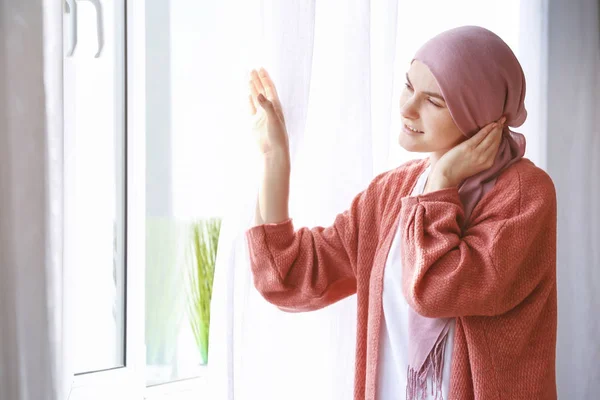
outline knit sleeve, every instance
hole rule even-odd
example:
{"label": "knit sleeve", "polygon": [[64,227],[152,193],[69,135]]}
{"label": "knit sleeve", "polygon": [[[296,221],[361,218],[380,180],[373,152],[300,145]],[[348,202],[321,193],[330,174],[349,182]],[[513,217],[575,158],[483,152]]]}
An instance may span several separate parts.
{"label": "knit sleeve", "polygon": [[254,285],[264,298],[284,311],[297,312],[317,310],[356,293],[356,276],[359,241],[359,231],[363,225],[362,221],[367,221],[375,216],[374,211],[377,196],[376,185],[381,176],[377,176],[366,189],[354,197],[349,208],[336,216],[332,226],[294,229],[292,218],[279,223],[258,225],[245,232],[247,240]]}
{"label": "knit sleeve", "polygon": [[428,317],[490,316],[504,314],[525,300],[536,288],[542,280],[550,278],[556,264],[556,195],[554,186],[549,176],[539,168],[521,172],[516,165],[512,172],[500,177],[491,191],[481,199],[473,213],[470,226],[462,233],[459,224],[465,219],[457,188],[449,188],[402,199],[400,220],[403,276],[402,285],[403,294],[411,307],[421,315]]}

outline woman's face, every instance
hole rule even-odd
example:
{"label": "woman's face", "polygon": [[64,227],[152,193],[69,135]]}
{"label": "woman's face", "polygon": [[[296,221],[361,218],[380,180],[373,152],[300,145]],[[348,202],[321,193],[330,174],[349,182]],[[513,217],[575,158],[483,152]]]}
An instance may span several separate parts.
{"label": "woman's face", "polygon": [[[416,59],[411,65],[406,77],[406,81],[400,99],[400,109],[402,126],[398,143],[409,152],[427,152],[443,154],[466,139],[465,135],[461,132],[454,122],[443,98],[437,82],[427,66]],[[420,133],[411,133],[406,126],[420,131]]]}

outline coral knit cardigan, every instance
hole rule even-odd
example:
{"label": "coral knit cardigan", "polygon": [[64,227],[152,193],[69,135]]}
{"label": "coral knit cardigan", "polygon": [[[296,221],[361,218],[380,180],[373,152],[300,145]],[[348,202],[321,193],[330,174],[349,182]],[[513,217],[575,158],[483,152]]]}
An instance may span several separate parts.
{"label": "coral knit cardigan", "polygon": [[525,157],[511,166],[499,176],[495,185],[480,201],[473,211],[470,224],[463,233],[459,227],[464,215],[457,188],[453,187],[415,196],[409,196],[419,176],[429,164],[427,159],[411,161],[376,176],[366,188],[354,198],[349,209],[337,215],[332,226],[294,229],[291,218],[280,223],[258,225],[245,231],[255,287],[267,301],[288,312],[303,312],[320,309],[353,294],[357,293],[357,322],[354,400],[375,400],[384,267],[396,229],[402,232],[403,293],[409,305],[420,314],[429,317],[456,317],[456,327],[452,360],[449,398],[453,400],[523,400],[556,399],[555,360],[557,321],[556,248],[556,193],[551,177]]}

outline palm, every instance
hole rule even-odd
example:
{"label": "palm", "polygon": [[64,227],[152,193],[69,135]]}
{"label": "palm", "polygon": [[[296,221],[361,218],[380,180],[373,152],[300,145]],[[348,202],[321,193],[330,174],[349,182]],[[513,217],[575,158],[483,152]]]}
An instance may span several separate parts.
{"label": "palm", "polygon": [[495,128],[492,123],[490,123],[473,136],[454,147],[440,157],[435,167],[441,174],[457,184],[465,179],[491,167],[495,160],[502,137],[502,124]]}
{"label": "palm", "polygon": [[462,157],[469,154],[470,145],[469,140],[467,140],[455,146],[451,149],[442,155],[438,161],[436,167],[444,171],[450,172],[450,175],[452,175],[452,166],[456,167],[460,162]]}
{"label": "palm", "polygon": [[[262,154],[267,154],[274,151],[288,151],[288,140],[284,117],[278,95],[274,84],[267,71],[261,68],[259,72],[253,70],[251,74],[250,87],[251,94],[249,95],[250,109],[250,113],[253,118],[252,126],[252,130],[260,150]],[[260,93],[268,100],[273,110],[265,110],[260,104],[258,99]]]}

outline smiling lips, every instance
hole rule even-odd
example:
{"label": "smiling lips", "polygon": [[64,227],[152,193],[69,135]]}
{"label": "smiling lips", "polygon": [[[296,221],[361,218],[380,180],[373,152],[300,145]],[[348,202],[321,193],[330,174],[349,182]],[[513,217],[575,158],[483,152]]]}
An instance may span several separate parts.
{"label": "smiling lips", "polygon": [[408,131],[412,133],[419,134],[425,133],[423,131],[417,130],[417,129],[410,126],[406,124],[404,124],[404,128]]}

